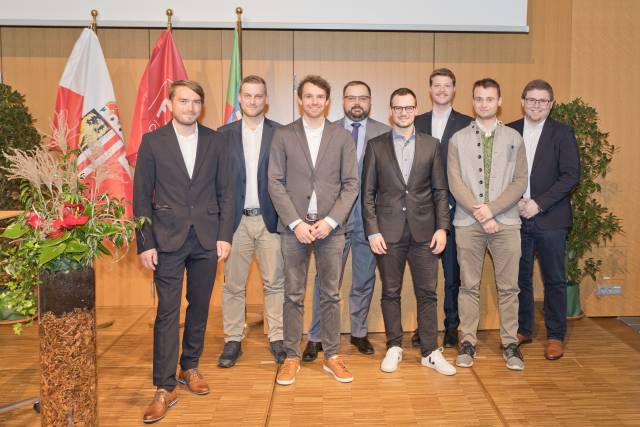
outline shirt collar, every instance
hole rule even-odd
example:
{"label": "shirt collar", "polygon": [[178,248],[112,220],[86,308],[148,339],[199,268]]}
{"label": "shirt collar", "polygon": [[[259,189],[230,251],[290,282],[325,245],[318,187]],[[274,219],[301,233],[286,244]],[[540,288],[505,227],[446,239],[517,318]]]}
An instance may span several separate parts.
{"label": "shirt collar", "polygon": [[408,142],[412,140],[415,140],[416,134],[415,127],[414,125],[411,136],[407,139],[406,138],[406,141],[404,136],[396,132],[395,128],[392,128],[392,136],[394,140],[400,140],[403,142]]}
{"label": "shirt collar", "polygon": [[263,119],[260,123],[256,128],[255,130],[250,129],[246,124],[247,123],[243,120],[241,121],[242,123],[242,131],[257,132],[261,132],[263,128],[264,121],[264,117]]}
{"label": "shirt collar", "polygon": [[491,129],[487,130],[480,126],[479,122],[475,119],[475,123],[478,129],[482,132],[485,137],[489,137],[493,135],[498,126],[502,124],[497,118],[494,124]]}
{"label": "shirt collar", "polygon": [[325,125],[325,120],[323,120],[322,125],[318,128],[311,128],[304,119],[303,117],[302,120],[302,121],[305,132],[308,132],[315,133],[313,132],[322,133]]}
{"label": "shirt collar", "polygon": [[348,117],[345,114],[344,118],[345,128],[349,130],[353,129],[352,128],[352,124],[355,123],[359,123],[361,129],[366,128],[367,124],[368,118],[366,118],[360,121],[356,121],[352,120]]}
{"label": "shirt collar", "polygon": [[452,106],[449,106],[449,107],[445,112],[440,114],[436,114],[435,110],[432,110],[432,117],[438,119],[445,119],[449,117],[452,111]]}
{"label": "shirt collar", "polygon": [[540,122],[536,124],[532,123],[525,117],[524,120],[524,128],[526,128],[532,131],[539,130],[541,130],[544,125],[545,121],[546,123],[546,118]]}
{"label": "shirt collar", "polygon": [[175,133],[177,138],[179,139],[186,140],[191,140],[196,139],[197,141],[198,135],[198,126],[196,123],[195,131],[192,135],[184,136],[179,134],[176,128],[174,121],[172,120],[171,122]]}

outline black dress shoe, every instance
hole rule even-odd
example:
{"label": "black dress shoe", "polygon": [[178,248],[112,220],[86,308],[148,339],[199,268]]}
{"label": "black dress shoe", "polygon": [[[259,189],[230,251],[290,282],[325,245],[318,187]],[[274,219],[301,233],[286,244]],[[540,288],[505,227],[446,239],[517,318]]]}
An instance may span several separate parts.
{"label": "black dress shoe", "polygon": [[270,343],[271,352],[277,364],[282,364],[286,358],[287,354],[282,340],[277,340]]}
{"label": "black dress shoe", "polygon": [[241,347],[241,343],[238,341],[230,341],[225,343],[223,351],[220,356],[218,362],[218,367],[225,368],[229,368],[235,365],[238,358],[242,353]]}
{"label": "black dress shoe", "polygon": [[302,361],[309,362],[314,361],[317,357],[319,352],[323,351],[321,342],[308,341],[302,356]]}
{"label": "black dress shoe", "polygon": [[368,355],[374,354],[374,349],[367,337],[357,337],[351,336],[350,340],[351,344],[355,345],[360,353]]}
{"label": "black dress shoe", "polygon": [[418,330],[416,330],[413,335],[411,339],[411,346],[414,347],[420,347],[421,345],[420,336],[419,338]]}
{"label": "black dress shoe", "polygon": [[443,346],[447,348],[453,348],[457,347],[458,343],[458,333],[457,328],[447,328],[449,329],[445,329],[445,331],[443,341]]}

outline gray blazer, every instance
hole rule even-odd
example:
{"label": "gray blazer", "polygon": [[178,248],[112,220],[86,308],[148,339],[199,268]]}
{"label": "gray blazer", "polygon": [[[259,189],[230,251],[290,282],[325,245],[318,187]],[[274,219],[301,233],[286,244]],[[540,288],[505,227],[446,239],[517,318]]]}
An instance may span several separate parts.
{"label": "gray blazer", "polygon": [[[362,158],[360,159],[358,163],[360,175],[361,177],[363,164],[364,156],[364,152],[366,152],[366,147],[369,141],[374,138],[378,136],[391,130],[391,127],[383,123],[368,117],[367,122],[365,138],[365,145]],[[339,123],[344,129],[344,122],[345,118],[343,117],[334,123]]]}
{"label": "gray blazer", "polygon": [[[488,206],[498,222],[507,225],[517,225],[521,223],[516,204],[526,190],[528,177],[527,161],[524,143],[521,134],[499,122],[495,132],[493,147]],[[474,205],[482,204],[484,199],[484,165],[480,130],[474,120],[465,128],[454,134],[449,143],[448,160],[448,181],[450,190],[457,202],[453,226],[466,226],[474,224],[476,221],[472,214]]]}
{"label": "gray blazer", "polygon": [[329,216],[339,224],[334,233],[344,233],[346,229],[346,221],[358,194],[359,184],[355,145],[349,133],[338,123],[325,122],[317,159],[314,167],[303,126],[301,118],[276,130],[272,142],[268,172],[269,192],[274,206],[279,216],[278,232],[285,232],[288,225],[298,219],[303,219],[307,212],[311,195],[315,189],[318,206],[318,213],[321,218]]}

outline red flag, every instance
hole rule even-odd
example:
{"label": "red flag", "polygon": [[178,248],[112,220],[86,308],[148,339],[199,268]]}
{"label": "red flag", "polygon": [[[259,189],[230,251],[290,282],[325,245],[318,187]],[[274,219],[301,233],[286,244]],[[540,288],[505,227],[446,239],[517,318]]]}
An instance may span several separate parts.
{"label": "red flag", "polygon": [[131,165],[135,166],[139,146],[143,135],[164,125],[172,119],[172,115],[168,108],[168,89],[173,81],[187,79],[187,74],[180,55],[173,39],[171,31],[165,29],[161,34],[155,45],[139,86],[132,124],[130,138],[126,148],[128,161]]}
{"label": "red flag", "polygon": [[[125,156],[124,140],[120,123],[118,109],[109,73],[99,41],[95,33],[89,29],[84,29],[74,47],[66,65],[58,87],[54,125],[54,131],[56,135],[64,133],[63,138],[56,138],[59,144],[65,143],[72,149],[79,148],[83,150],[77,159],[80,175],[90,180],[94,179],[100,183],[97,192],[126,200],[127,215],[131,214],[132,187],[129,166]],[[96,168],[109,171],[108,175],[101,177],[95,176]]]}

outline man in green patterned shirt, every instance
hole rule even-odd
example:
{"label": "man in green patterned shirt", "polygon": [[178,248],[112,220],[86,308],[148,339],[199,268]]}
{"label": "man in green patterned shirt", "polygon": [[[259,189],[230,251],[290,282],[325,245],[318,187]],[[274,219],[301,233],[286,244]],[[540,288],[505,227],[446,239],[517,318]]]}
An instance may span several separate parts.
{"label": "man in green patterned shirt", "polygon": [[479,300],[482,269],[487,248],[491,253],[494,265],[500,318],[500,336],[507,368],[514,370],[524,370],[524,362],[518,346],[517,334],[518,326],[518,265],[521,251],[520,232],[520,220],[517,204],[527,186],[527,161],[523,140],[519,133],[501,123],[497,118],[497,112],[501,103],[500,86],[494,79],[482,79],[475,83],[473,89],[473,103],[476,119],[450,138],[448,156],[448,179],[450,190],[457,202],[454,220],[458,257],[461,273],[461,285],[458,298],[461,335],[461,343],[455,363],[461,367],[472,367],[476,351],[477,338],[476,334],[479,321]]}

